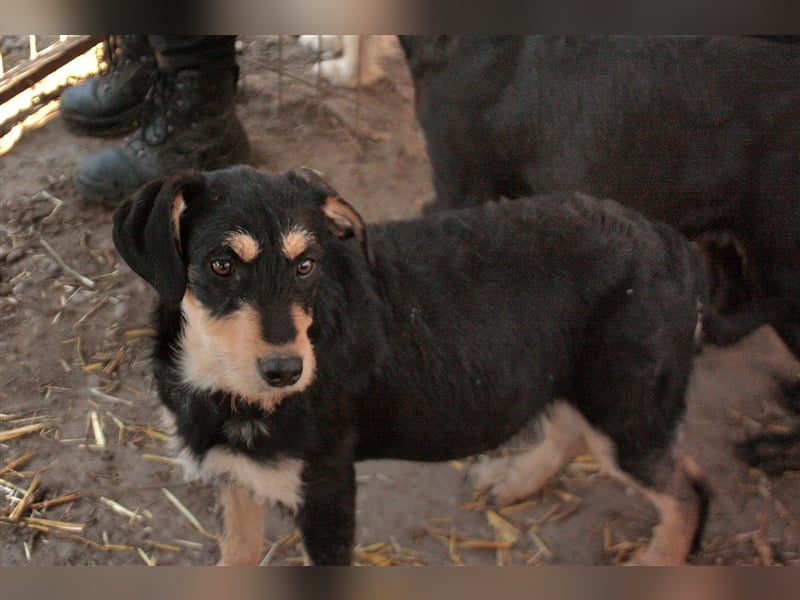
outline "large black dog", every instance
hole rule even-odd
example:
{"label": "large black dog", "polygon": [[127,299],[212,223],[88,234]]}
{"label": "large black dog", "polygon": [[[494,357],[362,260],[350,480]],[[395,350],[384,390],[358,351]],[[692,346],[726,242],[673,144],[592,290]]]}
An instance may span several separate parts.
{"label": "large black dog", "polygon": [[[433,173],[436,198],[429,211],[469,206],[490,200],[572,190],[614,199],[651,217],[671,224],[692,239],[702,234],[702,246],[719,234],[734,240],[746,266],[737,300],[706,319],[706,334],[709,341],[732,342],[764,323],[770,323],[793,352],[800,358],[800,51],[799,38],[766,40],[747,37],[565,36],[400,36],[415,87],[416,113],[424,133]],[[750,461],[770,471],[791,466],[761,442],[745,446]],[[800,406],[800,377],[784,383],[788,406]],[[788,456],[800,457],[800,433],[788,440]]]}
{"label": "large black dog", "polygon": [[187,174],[153,182],[121,205],[114,217],[114,240],[124,260],[157,290],[155,371],[160,397],[172,418],[187,468],[221,481],[225,523],[222,564],[259,562],[265,501],[275,501],[295,512],[308,554],[315,564],[348,564],[354,539],[355,499],[354,460],[385,457],[435,462],[496,448],[532,420],[540,419],[545,440],[531,452],[511,460],[482,463],[475,475],[478,486],[504,502],[535,492],[559,467],[586,448],[594,452],[611,473],[642,489],[659,510],[661,522],[642,562],[673,563],[684,561],[699,523],[700,503],[690,462],[673,456],[673,442],[685,407],[684,394],[691,368],[704,283],[696,257],[682,236],[614,203],[571,194],[498,204],[421,219],[366,227],[358,213],[315,173],[304,168],[273,176],[244,166],[214,172]]}

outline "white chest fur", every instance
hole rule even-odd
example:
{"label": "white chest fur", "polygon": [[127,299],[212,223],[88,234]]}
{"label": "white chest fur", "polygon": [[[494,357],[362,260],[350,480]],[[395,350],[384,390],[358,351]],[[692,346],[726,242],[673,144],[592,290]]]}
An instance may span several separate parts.
{"label": "white chest fur", "polygon": [[302,488],[302,472],[304,464],[302,460],[285,458],[268,463],[261,463],[245,456],[223,448],[211,448],[200,462],[186,448],[180,453],[187,479],[218,480],[222,479],[239,485],[252,491],[258,500],[282,505],[295,513],[303,503]]}

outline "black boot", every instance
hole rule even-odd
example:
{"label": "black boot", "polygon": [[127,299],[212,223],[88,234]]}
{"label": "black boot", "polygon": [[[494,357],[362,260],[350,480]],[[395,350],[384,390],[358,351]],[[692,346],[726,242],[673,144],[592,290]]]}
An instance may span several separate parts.
{"label": "black boot", "polygon": [[235,113],[234,102],[237,73],[230,71],[184,70],[173,74],[159,73],[143,107],[141,126],[118,147],[110,148],[84,158],[75,174],[75,185],[86,199],[114,207],[133,191],[150,181],[186,169],[214,169],[247,161],[249,157],[249,144],[243,128]]}
{"label": "black boot", "polygon": [[67,128],[75,133],[100,136],[121,134],[136,128],[143,101],[156,73],[156,59],[142,36],[129,36],[112,37],[106,45],[108,70],[78,85],[66,89],[61,95],[60,108],[62,118]]}

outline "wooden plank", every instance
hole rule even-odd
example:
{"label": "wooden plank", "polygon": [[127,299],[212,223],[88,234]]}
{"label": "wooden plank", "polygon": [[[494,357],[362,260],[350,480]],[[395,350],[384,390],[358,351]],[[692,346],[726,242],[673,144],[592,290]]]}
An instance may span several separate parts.
{"label": "wooden plank", "polygon": [[86,52],[99,43],[104,42],[104,37],[97,35],[92,36],[83,35],[58,43],[58,47],[50,51],[44,51],[34,60],[23,66],[16,67],[7,72],[0,81],[0,104],[4,103],[41,80],[54,71]]}

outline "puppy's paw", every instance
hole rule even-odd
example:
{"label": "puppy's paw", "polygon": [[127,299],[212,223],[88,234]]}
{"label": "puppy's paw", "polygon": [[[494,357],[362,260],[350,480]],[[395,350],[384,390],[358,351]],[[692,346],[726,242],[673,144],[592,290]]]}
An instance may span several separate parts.
{"label": "puppy's paw", "polygon": [[222,553],[222,555],[216,564],[216,566],[258,566],[260,563],[262,558],[262,554],[260,550],[256,551],[243,549],[237,549],[235,550],[228,550]]}
{"label": "puppy's paw", "polygon": [[477,463],[470,468],[469,477],[475,490],[481,493],[487,493],[494,503],[499,506],[503,506],[528,495],[526,481],[521,479],[519,473],[513,469],[513,461],[509,459],[494,459]]}

